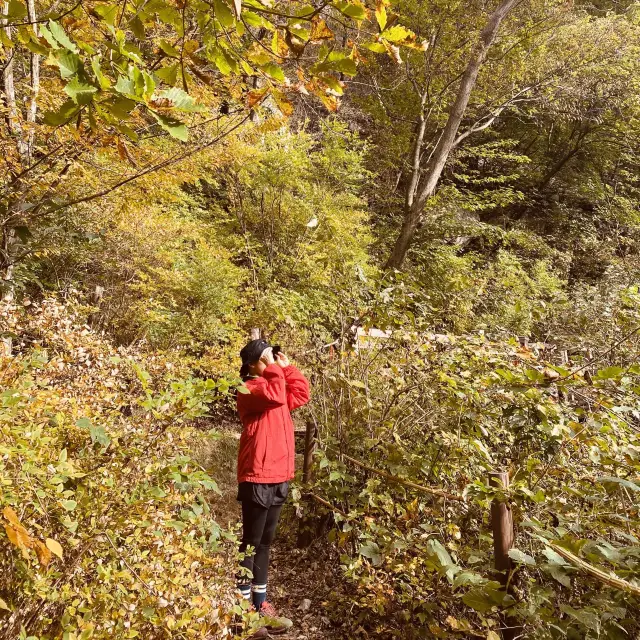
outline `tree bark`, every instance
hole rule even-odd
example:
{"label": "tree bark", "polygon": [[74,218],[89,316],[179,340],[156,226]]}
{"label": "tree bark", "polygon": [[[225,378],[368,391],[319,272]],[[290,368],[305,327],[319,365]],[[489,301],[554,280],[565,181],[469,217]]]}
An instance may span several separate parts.
{"label": "tree bark", "polygon": [[[31,164],[35,134],[35,126],[37,111],[37,99],[40,87],[40,55],[32,52],[30,56],[31,92],[30,100],[27,115],[28,128],[26,145],[27,161],[27,167]],[[33,28],[36,36],[38,36],[37,12],[35,6],[35,0],[27,0],[27,5],[28,19],[33,24]]]}
{"label": "tree bark", "polygon": [[420,223],[425,204],[435,191],[448,158],[455,145],[457,133],[463,118],[479,72],[486,59],[487,54],[497,35],[502,21],[520,0],[503,0],[491,15],[482,31],[461,79],[457,94],[441,137],[426,168],[425,174],[416,189],[416,197],[408,193],[405,202],[403,224],[398,238],[386,264],[387,269],[399,269],[404,262],[407,252]]}

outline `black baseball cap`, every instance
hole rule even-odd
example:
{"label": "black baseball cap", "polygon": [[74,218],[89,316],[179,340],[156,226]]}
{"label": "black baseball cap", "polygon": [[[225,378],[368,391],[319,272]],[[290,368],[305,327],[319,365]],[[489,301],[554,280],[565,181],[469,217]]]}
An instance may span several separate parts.
{"label": "black baseball cap", "polygon": [[271,346],[265,339],[255,339],[246,344],[240,352],[240,357],[242,361],[242,365],[240,372],[241,377],[248,375],[250,365],[258,361],[265,349]]}

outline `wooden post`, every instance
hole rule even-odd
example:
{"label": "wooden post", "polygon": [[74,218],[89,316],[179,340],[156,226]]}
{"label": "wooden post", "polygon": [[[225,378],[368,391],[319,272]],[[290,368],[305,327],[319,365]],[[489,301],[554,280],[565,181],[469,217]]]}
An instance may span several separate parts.
{"label": "wooden post", "polygon": [[[509,550],[512,548],[514,539],[512,515],[509,506],[504,503],[494,500],[491,506],[491,518],[494,542],[494,551],[495,569],[501,573],[501,581],[506,585],[508,574],[511,568],[511,560],[508,554]],[[509,478],[508,473],[495,471],[490,473],[489,480],[490,486],[508,489],[509,485]]]}
{"label": "wooden post", "polygon": [[251,328],[250,331],[250,338],[251,340],[255,340],[260,339],[261,335],[261,331],[260,328]]}
{"label": "wooden post", "polygon": [[[315,448],[315,443],[316,426],[314,420],[309,417],[306,426],[304,452],[303,475],[302,479],[305,490],[312,480],[312,468],[313,452]],[[310,513],[306,513],[301,519],[299,523],[297,542],[297,548],[306,548],[312,543],[322,523],[317,517]],[[306,502],[307,508],[310,508],[311,502],[307,496]]]}
{"label": "wooden post", "polygon": [[[513,548],[514,538],[514,533],[512,513],[509,505],[494,499],[491,506],[491,520],[494,544],[494,562],[496,571],[499,572],[499,580],[506,590],[509,584],[509,578],[512,567],[512,562],[508,551]],[[508,615],[502,618],[502,636],[504,640],[513,640],[521,636],[522,628]],[[490,486],[508,489],[509,485],[509,476],[507,472],[494,471],[489,473],[489,482]]]}
{"label": "wooden post", "polygon": [[307,485],[311,481],[312,477],[311,471],[313,454],[316,442],[315,439],[315,433],[316,429],[313,420],[309,419],[306,426],[303,471],[303,484]]}

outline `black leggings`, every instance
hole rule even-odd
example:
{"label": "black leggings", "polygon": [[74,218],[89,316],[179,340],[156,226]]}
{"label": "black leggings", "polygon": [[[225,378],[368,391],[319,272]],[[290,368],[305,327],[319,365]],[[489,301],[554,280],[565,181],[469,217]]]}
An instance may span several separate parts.
{"label": "black leggings", "polygon": [[[243,526],[243,533],[240,551],[244,552],[249,545],[255,549],[254,555],[245,557],[241,562],[241,566],[253,572],[253,584],[267,584],[267,578],[271,543],[273,542],[281,510],[283,505],[273,506],[266,508],[246,499],[242,504]],[[247,584],[250,579],[246,578]]]}

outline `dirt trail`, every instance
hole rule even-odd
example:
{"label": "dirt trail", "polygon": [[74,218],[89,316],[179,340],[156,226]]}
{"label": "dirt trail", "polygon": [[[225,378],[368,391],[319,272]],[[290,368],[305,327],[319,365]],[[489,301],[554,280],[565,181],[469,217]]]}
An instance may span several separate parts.
{"label": "dirt trail", "polygon": [[320,539],[306,549],[296,549],[289,537],[281,537],[273,549],[271,567],[269,579],[270,589],[269,597],[280,614],[292,620],[295,626],[285,635],[277,637],[299,640],[330,640],[344,637],[339,628],[335,626],[329,618],[324,604],[334,590],[339,580],[338,569],[335,559],[328,557]]}

